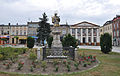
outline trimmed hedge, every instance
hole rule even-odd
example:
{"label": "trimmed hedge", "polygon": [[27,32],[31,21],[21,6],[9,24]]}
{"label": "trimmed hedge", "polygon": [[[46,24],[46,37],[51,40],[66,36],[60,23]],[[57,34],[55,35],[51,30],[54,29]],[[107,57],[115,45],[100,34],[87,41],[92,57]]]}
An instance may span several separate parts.
{"label": "trimmed hedge", "polygon": [[0,60],[3,60],[13,58],[19,55],[20,54],[24,54],[27,50],[27,48],[19,48],[5,47],[0,47]]}

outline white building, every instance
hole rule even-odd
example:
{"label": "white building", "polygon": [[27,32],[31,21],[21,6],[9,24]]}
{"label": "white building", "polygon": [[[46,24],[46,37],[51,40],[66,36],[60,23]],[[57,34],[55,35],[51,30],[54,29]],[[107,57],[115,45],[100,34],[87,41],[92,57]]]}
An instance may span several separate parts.
{"label": "white building", "polygon": [[100,26],[89,22],[83,21],[85,22],[78,23],[70,26],[70,34],[76,38],[77,39],[78,39],[80,45],[100,45],[100,34],[99,30]]}

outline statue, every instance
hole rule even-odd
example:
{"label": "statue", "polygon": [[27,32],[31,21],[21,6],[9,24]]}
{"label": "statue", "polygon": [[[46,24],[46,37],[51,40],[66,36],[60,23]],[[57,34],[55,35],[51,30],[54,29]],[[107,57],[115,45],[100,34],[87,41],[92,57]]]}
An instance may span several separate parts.
{"label": "statue", "polygon": [[59,24],[60,20],[59,15],[58,17],[56,12],[52,18],[52,24],[53,22],[54,26],[58,26],[56,27],[61,26]]}

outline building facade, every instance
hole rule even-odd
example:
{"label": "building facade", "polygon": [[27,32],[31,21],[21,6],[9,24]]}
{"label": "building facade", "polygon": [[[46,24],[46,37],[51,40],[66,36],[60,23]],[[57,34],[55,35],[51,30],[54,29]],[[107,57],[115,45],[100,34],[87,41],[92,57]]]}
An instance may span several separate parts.
{"label": "building facade", "polygon": [[70,34],[75,37],[75,38],[79,40],[79,43],[77,44],[84,45],[100,45],[100,35],[99,30],[100,26],[97,25],[89,22],[83,21],[85,22],[83,22],[76,24],[70,26]]}
{"label": "building facade", "polygon": [[113,20],[112,26],[113,34],[113,45],[116,46],[120,46],[120,15],[116,15],[116,16]]}
{"label": "building facade", "polygon": [[[112,46],[113,44],[113,33],[112,24],[112,20],[108,21],[106,21],[106,23],[102,26],[100,28],[100,34],[109,33],[112,37]],[[102,30],[102,31],[101,32],[101,30]]]}
{"label": "building facade", "polygon": [[99,28],[100,32],[100,36],[104,34],[104,27],[102,26]]}
{"label": "building facade", "polygon": [[10,44],[26,44],[27,42],[27,37],[28,33],[27,35],[28,31],[28,26],[26,25],[20,25],[16,24],[18,25],[10,25]]}
{"label": "building facade", "polygon": [[0,45],[7,44],[9,44],[10,34],[10,24],[8,25],[0,25]]}
{"label": "building facade", "polygon": [[[61,24],[60,27],[60,32],[61,30],[60,37],[64,37],[65,35],[70,33],[70,26],[66,24]],[[51,25],[50,29],[51,27],[51,32],[53,29],[53,25]],[[52,36],[52,31],[51,34]]]}
{"label": "building facade", "polygon": [[[39,26],[39,22],[28,22],[27,25],[17,25],[19,24],[13,25],[9,25],[11,24],[5,25],[1,25],[0,28],[0,44],[13,44],[11,45],[15,44],[13,45],[20,44],[26,44],[27,42],[27,37],[33,37],[35,40],[36,42],[38,37],[36,36],[37,34],[37,29]],[[65,35],[70,33],[73,36],[77,39],[78,39],[79,42],[77,42],[81,45],[99,45],[100,41],[100,29],[99,29],[100,27],[98,25],[88,22],[85,21],[77,24],[72,25],[64,24],[60,25],[60,28],[61,32],[60,36],[62,39]],[[51,30],[52,31],[53,27],[53,25],[50,25]],[[51,32],[51,33],[52,36],[52,32]]]}

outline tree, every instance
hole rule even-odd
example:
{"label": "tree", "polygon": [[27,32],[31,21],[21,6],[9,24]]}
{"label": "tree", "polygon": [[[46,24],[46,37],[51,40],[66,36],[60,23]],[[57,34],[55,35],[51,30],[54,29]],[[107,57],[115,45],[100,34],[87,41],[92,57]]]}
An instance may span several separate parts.
{"label": "tree", "polygon": [[7,39],[5,38],[1,38],[0,40],[5,41],[5,43],[7,43]]}
{"label": "tree", "polygon": [[44,12],[43,14],[43,18],[38,18],[40,19],[39,24],[39,26],[37,30],[38,34],[37,33],[38,40],[36,40],[40,43],[41,40],[43,45],[44,47],[44,40],[48,40],[47,39],[49,36],[51,31],[50,28],[50,24],[46,22],[48,21],[47,16]]}
{"label": "tree", "polygon": [[35,41],[34,38],[30,37],[28,37],[27,40],[27,47],[29,48],[33,48],[34,46]]}
{"label": "tree", "polygon": [[68,47],[72,46],[76,48],[77,46],[77,39],[76,41],[75,37],[73,37],[69,34],[67,35],[63,38],[62,43],[63,47]]}
{"label": "tree", "polygon": [[51,37],[50,35],[47,40],[48,46],[50,49],[52,44],[53,39],[52,35]]}
{"label": "tree", "polygon": [[101,51],[106,54],[109,54],[107,53],[111,52],[112,48],[112,38],[110,34],[106,33],[102,35],[101,34],[100,41]]}

